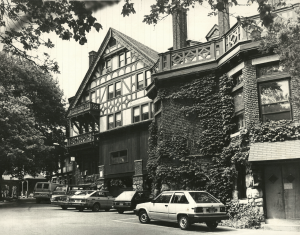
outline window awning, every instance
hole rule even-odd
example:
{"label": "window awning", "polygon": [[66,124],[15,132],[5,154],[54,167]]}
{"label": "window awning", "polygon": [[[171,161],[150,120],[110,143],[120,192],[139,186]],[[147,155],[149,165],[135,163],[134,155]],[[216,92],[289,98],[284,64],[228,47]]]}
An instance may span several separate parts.
{"label": "window awning", "polygon": [[257,143],[251,144],[250,148],[249,161],[253,162],[258,161],[282,160],[291,159],[295,159],[299,158],[300,160],[300,140],[289,140],[291,141],[275,142],[269,142]]}

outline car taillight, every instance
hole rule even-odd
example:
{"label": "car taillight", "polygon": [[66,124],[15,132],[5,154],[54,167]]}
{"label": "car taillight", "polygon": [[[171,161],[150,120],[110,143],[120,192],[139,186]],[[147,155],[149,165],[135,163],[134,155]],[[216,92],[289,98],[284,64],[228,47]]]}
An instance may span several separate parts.
{"label": "car taillight", "polygon": [[194,212],[197,213],[203,213],[203,208],[201,207],[196,207],[195,209],[194,207]]}
{"label": "car taillight", "polygon": [[225,212],[225,207],[220,207],[220,212]]}

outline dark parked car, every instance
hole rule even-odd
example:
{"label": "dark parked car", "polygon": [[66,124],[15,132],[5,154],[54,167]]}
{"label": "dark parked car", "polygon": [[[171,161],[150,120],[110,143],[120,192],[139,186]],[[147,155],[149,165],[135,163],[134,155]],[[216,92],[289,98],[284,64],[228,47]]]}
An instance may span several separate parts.
{"label": "dark parked car", "polygon": [[151,195],[149,191],[124,191],[115,199],[113,207],[121,214],[125,211],[130,211],[135,209],[137,204],[151,201],[153,199],[153,195]]}

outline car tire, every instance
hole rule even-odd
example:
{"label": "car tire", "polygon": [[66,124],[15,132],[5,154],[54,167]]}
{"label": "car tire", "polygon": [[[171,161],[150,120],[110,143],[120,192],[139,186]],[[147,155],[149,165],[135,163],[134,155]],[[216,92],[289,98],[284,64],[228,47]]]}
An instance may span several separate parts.
{"label": "car tire", "polygon": [[84,208],[83,207],[79,207],[78,210],[81,212],[83,212]]}
{"label": "car tire", "polygon": [[188,216],[184,215],[183,215],[179,217],[178,222],[179,225],[182,230],[188,230],[190,226],[190,222]]}
{"label": "car tire", "polygon": [[66,206],[62,206],[60,207],[64,210],[67,210],[67,207]]}
{"label": "car tire", "polygon": [[109,209],[105,209],[105,212],[109,212],[111,210]]}
{"label": "car tire", "polygon": [[142,224],[146,224],[150,222],[150,219],[146,211],[144,210],[142,210],[139,214],[139,220]]}
{"label": "car tire", "polygon": [[217,229],[218,223],[219,222],[213,221],[209,222],[206,222],[207,227],[211,230],[214,230],[216,227]]}
{"label": "car tire", "polygon": [[119,210],[116,211],[120,214],[123,214],[124,212],[124,210],[117,209]]}
{"label": "car tire", "polygon": [[92,208],[92,211],[95,212],[99,212],[100,208],[100,205],[97,203],[95,203]]}
{"label": "car tire", "polygon": [[41,201],[41,199],[36,199],[36,203],[39,204]]}

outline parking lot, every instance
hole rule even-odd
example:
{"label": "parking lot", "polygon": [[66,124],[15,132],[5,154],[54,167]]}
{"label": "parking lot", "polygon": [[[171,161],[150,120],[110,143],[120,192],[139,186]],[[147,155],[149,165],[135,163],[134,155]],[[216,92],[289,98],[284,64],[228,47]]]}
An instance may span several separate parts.
{"label": "parking lot", "polygon": [[[123,214],[118,214],[114,209],[106,213],[103,209],[99,212],[94,212],[87,210],[80,212],[74,209],[63,210],[59,207],[53,206],[49,203],[35,204],[35,201],[31,199],[24,199],[17,202],[4,203],[0,203],[0,234],[37,235],[41,234],[45,235],[60,234],[70,235],[115,234],[136,234],[140,235],[161,234],[194,234],[198,233],[217,234],[229,234],[256,235],[258,231],[261,234],[266,234],[270,235],[283,234],[281,232],[258,230],[238,230],[221,226],[212,232],[203,224],[199,224],[193,225],[189,231],[180,230],[177,224],[153,221],[149,224],[142,224],[138,221],[138,217],[131,212],[126,212]],[[298,233],[291,233],[285,232],[285,234],[300,234]]]}

